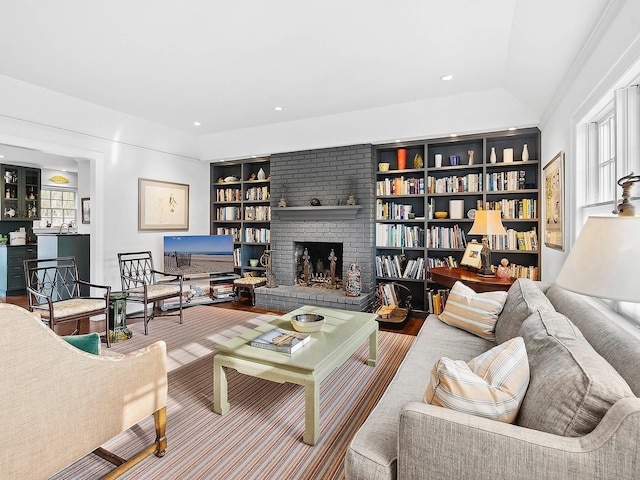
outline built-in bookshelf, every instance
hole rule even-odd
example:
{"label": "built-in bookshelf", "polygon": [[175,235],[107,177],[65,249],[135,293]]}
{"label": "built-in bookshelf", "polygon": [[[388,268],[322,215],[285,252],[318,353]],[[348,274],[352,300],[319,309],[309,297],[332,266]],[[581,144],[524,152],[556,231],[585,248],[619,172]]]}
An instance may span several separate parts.
{"label": "built-in bookshelf", "polygon": [[[271,212],[270,199],[271,189],[270,166],[268,157],[211,164],[212,201],[211,206],[211,234],[233,235],[234,239],[234,258],[237,273],[243,274],[253,272],[259,275],[266,269],[259,261],[270,242],[270,232]],[[258,260],[257,264],[253,266],[251,260]]]}
{"label": "built-in bookshelf", "polygon": [[[481,237],[467,234],[473,224],[474,213],[479,209],[500,209],[507,235],[489,237],[493,264],[497,266],[502,258],[509,259],[514,275],[540,279],[540,206],[541,150],[539,129],[533,128],[518,130],[381,145],[375,148],[376,174],[376,283],[398,282],[412,290],[414,310],[428,311],[433,302],[428,293],[439,290],[429,279],[428,268],[440,266],[457,267],[469,241],[481,241]],[[421,265],[425,272],[411,275],[417,265]],[[407,159],[403,169],[398,162],[398,157]],[[446,218],[437,218],[435,212],[446,213]]]}

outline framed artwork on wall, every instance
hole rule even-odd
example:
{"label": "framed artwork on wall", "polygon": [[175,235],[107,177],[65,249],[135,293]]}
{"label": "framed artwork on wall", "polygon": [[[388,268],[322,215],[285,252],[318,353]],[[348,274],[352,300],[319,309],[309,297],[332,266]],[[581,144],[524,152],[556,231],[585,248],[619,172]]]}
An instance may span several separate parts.
{"label": "framed artwork on wall", "polygon": [[153,230],[189,230],[189,185],[185,184],[139,178],[138,231]]}
{"label": "framed artwork on wall", "polygon": [[545,208],[544,225],[544,242],[547,247],[564,250],[564,152],[560,151],[556,156],[543,167],[544,181]]}
{"label": "framed artwork on wall", "polygon": [[81,201],[81,218],[82,224],[90,224],[90,198],[82,198]]}

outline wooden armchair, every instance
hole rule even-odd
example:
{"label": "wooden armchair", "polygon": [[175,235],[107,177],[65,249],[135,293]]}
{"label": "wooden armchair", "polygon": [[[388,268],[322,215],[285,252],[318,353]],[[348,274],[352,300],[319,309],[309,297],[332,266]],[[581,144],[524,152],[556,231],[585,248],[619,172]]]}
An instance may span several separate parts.
{"label": "wooden armchair", "polygon": [[[15,305],[0,303],[0,406],[0,479],[46,479],[80,458],[93,452],[118,466],[102,478],[115,478],[152,454],[162,458],[167,447],[166,428],[167,378],[166,345],[162,340],[125,355],[109,351],[95,356],[71,345],[50,330],[37,315]],[[140,437],[133,451],[127,452],[128,460],[99,447],[135,425],[130,437]],[[151,432],[155,428],[155,437],[146,438],[145,431]],[[87,478],[81,471],[74,478]]]}
{"label": "wooden armchair", "polygon": [[[30,312],[37,312],[53,331],[57,323],[76,322],[74,334],[79,333],[79,321],[85,319],[104,314],[105,322],[106,343],[110,348],[109,324],[108,320],[109,312],[109,299],[111,287],[89,283],[78,278],[78,270],[75,257],[60,257],[56,258],[24,260],[24,266],[29,306]],[[85,291],[90,288],[101,289],[105,294],[101,297],[93,297],[81,294],[81,286]]]}
{"label": "wooden armchair", "polygon": [[[143,304],[143,314],[129,316],[129,318],[144,318],[144,334],[148,335],[148,322],[156,316],[179,316],[179,323],[183,324],[183,278],[181,274],[170,274],[155,269],[151,252],[144,252],[119,253],[118,257],[122,288],[128,295],[127,302],[137,302]],[[165,313],[159,307],[159,301],[179,297],[179,311],[175,313]],[[152,306],[150,313],[148,306],[151,302]],[[157,276],[163,275],[162,282]]]}

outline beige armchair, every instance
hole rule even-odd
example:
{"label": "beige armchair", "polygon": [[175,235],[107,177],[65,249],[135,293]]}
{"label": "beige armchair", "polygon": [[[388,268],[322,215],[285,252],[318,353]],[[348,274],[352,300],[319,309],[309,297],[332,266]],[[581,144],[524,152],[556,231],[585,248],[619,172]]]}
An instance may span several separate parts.
{"label": "beige armchair", "polygon": [[[92,451],[118,466],[104,477],[115,478],[151,454],[163,457],[167,444],[165,433],[167,390],[166,345],[160,341],[130,354],[105,356],[86,353],[69,344],[45,325],[37,315],[15,305],[0,303],[0,426],[0,479],[46,479]],[[154,416],[156,438],[154,442],[144,447],[128,461],[107,452],[99,447],[121,432],[146,419],[150,414]]]}

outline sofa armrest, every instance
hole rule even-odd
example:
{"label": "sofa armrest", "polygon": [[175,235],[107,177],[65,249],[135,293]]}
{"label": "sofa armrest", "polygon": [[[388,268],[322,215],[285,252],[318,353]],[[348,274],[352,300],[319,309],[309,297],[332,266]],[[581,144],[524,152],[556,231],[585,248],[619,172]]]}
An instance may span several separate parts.
{"label": "sofa armrest", "polygon": [[414,401],[406,405],[401,414],[398,444],[398,479],[429,479],[450,480],[468,478],[493,480],[497,478],[522,479],[559,479],[580,480],[605,478],[630,479],[637,478],[638,467],[637,462],[640,457],[640,398],[626,398],[617,402],[608,412],[595,430],[583,437],[563,437],[470,415]]}

